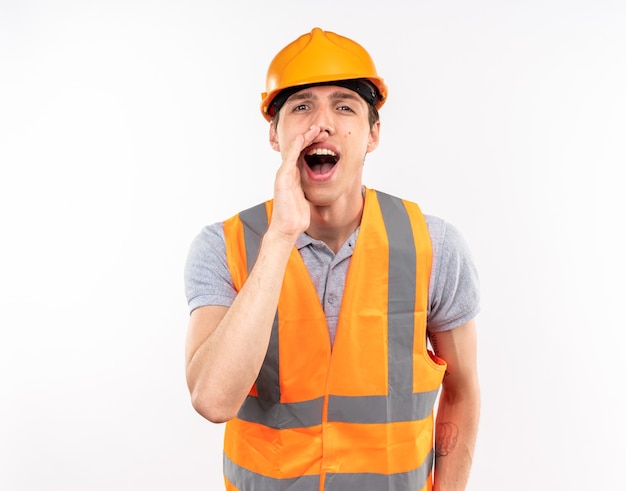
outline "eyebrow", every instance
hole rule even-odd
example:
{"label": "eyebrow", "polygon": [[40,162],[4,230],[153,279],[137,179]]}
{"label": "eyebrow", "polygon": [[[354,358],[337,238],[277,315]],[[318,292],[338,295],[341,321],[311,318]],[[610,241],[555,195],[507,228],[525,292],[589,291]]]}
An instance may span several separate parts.
{"label": "eyebrow", "polygon": [[[356,94],[357,93],[349,92],[336,91],[330,94],[330,99],[335,100],[349,99],[358,101],[361,97]],[[287,101],[289,102],[302,100],[309,99],[319,99],[312,91],[304,91],[298,92],[290,96]]]}

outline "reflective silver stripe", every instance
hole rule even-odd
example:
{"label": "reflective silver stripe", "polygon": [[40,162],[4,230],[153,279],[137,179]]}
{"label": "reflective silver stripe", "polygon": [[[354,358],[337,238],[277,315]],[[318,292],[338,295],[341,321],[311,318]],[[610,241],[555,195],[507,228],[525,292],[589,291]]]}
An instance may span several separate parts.
{"label": "reflective silver stripe", "polygon": [[[391,405],[403,399],[401,397],[412,393],[413,379],[414,316],[416,288],[416,252],[410,219],[402,201],[384,193],[376,192],[389,239],[389,275],[388,298],[388,393]],[[400,394],[400,398],[394,397]]]}
{"label": "reflective silver stripe", "polygon": [[399,396],[358,396],[354,397],[330,395],[328,405],[328,420],[335,422],[372,424],[379,424],[391,422],[401,422],[422,420],[428,417],[431,413],[437,397],[438,389],[433,391]]}
{"label": "reflective silver stripe", "polygon": [[247,262],[247,272],[249,274],[257,258],[262,238],[268,227],[268,220],[265,203],[261,203],[240,213],[239,216],[244,228],[245,246]]}
{"label": "reflective silver stripe", "polygon": [[320,477],[317,475],[286,479],[278,479],[266,476],[256,473],[237,465],[225,455],[223,465],[225,478],[236,487],[239,491],[275,491],[279,490],[298,491],[316,491],[319,489]]}
{"label": "reflective silver stripe", "polygon": [[237,417],[248,422],[259,423],[274,429],[288,429],[309,427],[322,424],[322,411],[324,398],[322,397],[313,400],[295,403],[272,403],[256,397],[248,396]]}
{"label": "reflective silver stripe", "polygon": [[256,381],[256,385],[258,397],[270,403],[279,403],[280,399],[279,366],[278,360],[279,354],[278,323],[278,313],[275,314],[269,341],[268,349],[265,356],[264,361]]}
{"label": "reflective silver stripe", "polygon": [[330,473],[326,475],[324,489],[326,491],[385,491],[408,490],[420,490],[425,486],[433,465],[433,452],[431,451],[420,467],[412,471],[404,473],[389,474],[359,473],[333,474]]}
{"label": "reflective silver stripe", "polygon": [[[256,381],[258,397],[271,405],[280,401],[279,364],[278,314],[276,314],[272,328],[267,352],[263,364]],[[247,270],[249,274],[258,256],[262,239],[268,227],[268,218],[264,202],[240,213],[239,217],[243,225],[247,264]]]}
{"label": "reflective silver stripe", "polygon": [[[391,474],[359,473],[346,473],[342,474],[328,473],[325,478],[324,491],[384,491],[407,490],[420,490],[425,486],[433,466],[433,452],[431,451],[420,467],[408,472]],[[279,479],[266,476],[253,472],[236,464],[225,455],[223,459],[224,474],[227,480],[241,491],[274,491],[278,490],[301,491],[313,491],[319,488],[320,477],[316,475],[285,479]]]}

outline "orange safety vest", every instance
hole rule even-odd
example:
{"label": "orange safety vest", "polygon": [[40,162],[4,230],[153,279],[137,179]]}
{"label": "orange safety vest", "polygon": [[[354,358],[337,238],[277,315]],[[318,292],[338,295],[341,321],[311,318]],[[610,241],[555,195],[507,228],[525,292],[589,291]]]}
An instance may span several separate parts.
{"label": "orange safety vest", "polygon": [[[426,318],[432,249],[426,222],[417,205],[367,188],[363,215],[345,286],[334,345],[332,349],[325,316],[314,286],[299,252],[294,247],[288,262],[267,353],[258,377],[237,416],[226,424],[224,450],[224,473],[227,490],[253,491],[344,491],[431,490],[433,461],[433,409],[446,367],[445,363],[427,349]],[[237,290],[241,288],[255,260],[272,211],[272,200],[242,212],[224,223],[228,264]]]}

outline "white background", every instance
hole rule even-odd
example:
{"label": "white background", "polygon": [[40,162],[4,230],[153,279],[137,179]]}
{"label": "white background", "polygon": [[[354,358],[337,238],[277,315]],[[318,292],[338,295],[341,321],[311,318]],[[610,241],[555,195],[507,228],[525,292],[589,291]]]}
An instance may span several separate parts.
{"label": "white background", "polygon": [[625,429],[624,370],[624,178],[617,173],[626,164],[626,4],[620,0],[434,1],[228,1],[22,1],[0,0],[0,490],[221,490],[221,427],[205,421],[191,409],[184,379],[183,347],[188,315],[183,290],[183,268],[189,244],[202,227],[269,197],[279,158],[267,144],[267,124],[257,110],[268,64],[278,50],[316,25],[350,37],[367,47],[391,91],[382,112],[382,142],[366,161],[365,184],[419,202],[425,212],[446,218],[461,230],[471,247],[482,281],[482,311],[478,319],[483,406],[481,426],[469,491],[617,489],[622,486]]}

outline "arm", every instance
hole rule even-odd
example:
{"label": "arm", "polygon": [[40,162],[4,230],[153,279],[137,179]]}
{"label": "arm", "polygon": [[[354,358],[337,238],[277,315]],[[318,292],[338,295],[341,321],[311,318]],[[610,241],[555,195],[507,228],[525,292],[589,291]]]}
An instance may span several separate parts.
{"label": "arm", "polygon": [[256,264],[246,282],[230,307],[218,306],[206,306],[195,309],[191,314],[186,343],[186,373],[193,406],[206,419],[217,423],[226,421],[235,416],[257,377],[267,349],[282,279],[291,248],[291,244],[273,239],[265,234]]}
{"label": "arm", "polygon": [[235,417],[258,375],[266,353],[286,265],[297,237],[310,225],[310,208],[301,189],[299,171],[296,165],[300,152],[320,134],[320,129],[316,127],[296,137],[283,154],[283,162],[277,173],[275,182],[273,214],[267,232],[263,238],[257,260],[248,278],[230,307],[208,306],[197,308],[192,312],[189,324],[186,346],[186,375],[193,406],[201,415],[213,422],[223,422]]}
{"label": "arm", "polygon": [[465,490],[471,467],[478,425],[480,406],[480,397],[476,363],[476,328],[473,320],[447,331],[430,333],[430,339],[436,354],[447,362],[448,366],[444,380],[436,419],[435,442],[435,460],[434,491],[460,491]]}

